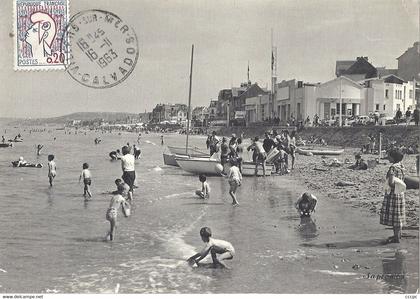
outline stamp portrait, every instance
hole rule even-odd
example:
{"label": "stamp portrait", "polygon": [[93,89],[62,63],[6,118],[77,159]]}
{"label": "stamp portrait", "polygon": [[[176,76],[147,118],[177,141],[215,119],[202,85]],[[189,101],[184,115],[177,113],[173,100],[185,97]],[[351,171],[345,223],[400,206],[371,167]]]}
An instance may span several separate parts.
{"label": "stamp portrait", "polygon": [[64,31],[68,22],[69,10],[68,0],[52,0],[48,1],[32,0],[14,0],[14,65],[14,70],[51,70],[64,69],[65,53],[61,52],[61,40],[64,34]]}

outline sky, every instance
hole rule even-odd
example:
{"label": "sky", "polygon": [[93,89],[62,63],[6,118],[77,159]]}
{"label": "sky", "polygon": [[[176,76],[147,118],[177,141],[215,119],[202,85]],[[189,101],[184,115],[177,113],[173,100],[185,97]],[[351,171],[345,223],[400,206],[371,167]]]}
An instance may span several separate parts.
{"label": "sky", "polygon": [[335,78],[335,60],[353,60],[358,56],[367,56],[372,64],[378,67],[397,68],[397,58],[419,39],[419,12],[420,0],[253,0],[187,0],[181,1],[145,0],[69,0],[71,15],[87,9],[102,9],[115,13],[136,32],[139,44],[139,59],[133,72],[123,83],[108,89],[94,89],[86,87],[77,82],[64,71],[31,71],[25,72],[13,70],[13,1],[0,1],[0,14],[0,117],[28,117],[32,118],[58,116],[82,111],[130,112],[137,113],[151,110],[159,103],[188,103],[188,95],[191,45],[194,44],[194,59],[192,97],[192,106],[208,106],[210,99],[216,99],[221,89],[238,86],[247,80],[248,60],[250,71],[250,80],[257,83],[262,87],[270,87],[272,42],[277,48],[277,81],[294,79],[310,82],[324,82]]}

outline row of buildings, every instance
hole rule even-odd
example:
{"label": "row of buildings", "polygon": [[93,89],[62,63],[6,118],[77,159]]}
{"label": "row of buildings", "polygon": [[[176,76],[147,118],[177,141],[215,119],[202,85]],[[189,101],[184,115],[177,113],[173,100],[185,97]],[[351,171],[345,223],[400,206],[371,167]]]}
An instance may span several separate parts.
{"label": "row of buildings", "polygon": [[[283,80],[279,82],[274,82],[272,91],[262,88],[256,83],[252,84],[249,80],[239,86],[220,90],[217,99],[211,100],[208,107],[197,107],[192,110],[191,115],[192,122],[196,126],[219,125],[247,125],[269,121],[285,124],[291,120],[302,121],[308,118],[312,121],[316,114],[320,120],[327,120],[336,118],[340,113],[340,102],[342,115],[347,116],[368,115],[375,112],[388,116],[395,116],[397,109],[404,113],[407,109],[414,110],[420,98],[420,42],[415,42],[413,46],[409,48],[398,59],[398,69],[389,69],[372,65],[368,58],[364,56],[358,57],[354,60],[336,61],[336,77],[324,83],[307,83],[297,79]],[[182,104],[158,104],[153,110],[150,117],[151,122],[185,123],[187,118],[187,106]],[[415,86],[417,81],[417,91]]]}

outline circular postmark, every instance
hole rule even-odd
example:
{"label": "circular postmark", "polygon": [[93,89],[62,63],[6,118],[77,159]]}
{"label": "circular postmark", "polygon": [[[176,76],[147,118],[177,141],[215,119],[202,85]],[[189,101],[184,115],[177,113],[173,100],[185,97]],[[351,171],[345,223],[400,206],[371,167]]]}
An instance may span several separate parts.
{"label": "circular postmark", "polygon": [[82,85],[93,88],[110,88],[122,82],[131,74],[135,67],[139,56],[137,37],[133,29],[126,24],[117,16],[113,13],[101,10],[86,10],[78,13],[71,18],[63,35],[61,47],[66,56],[64,63],[66,70],[70,76]]}

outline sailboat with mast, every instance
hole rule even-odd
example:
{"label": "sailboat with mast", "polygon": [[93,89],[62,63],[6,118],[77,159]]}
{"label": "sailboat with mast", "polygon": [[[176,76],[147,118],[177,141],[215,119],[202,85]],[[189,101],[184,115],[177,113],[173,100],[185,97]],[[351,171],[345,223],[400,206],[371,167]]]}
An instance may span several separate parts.
{"label": "sailboat with mast", "polygon": [[208,159],[210,158],[209,154],[195,147],[189,147],[190,120],[191,104],[192,79],[193,63],[194,45],[192,45],[191,60],[190,74],[189,93],[188,107],[187,118],[186,143],[185,149],[184,147],[167,146],[170,152],[171,153],[163,153],[164,164],[172,166],[180,166],[177,161],[177,159],[184,159],[199,158]]}

